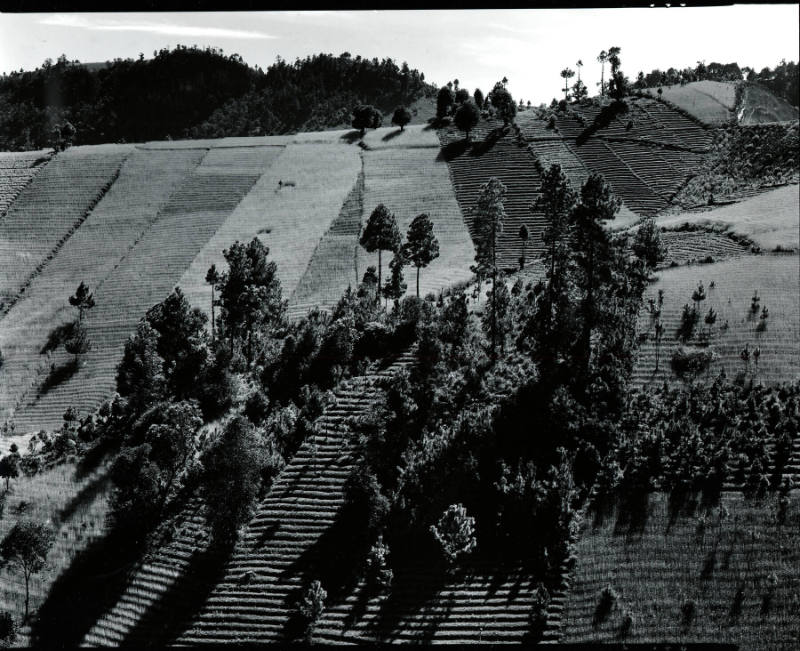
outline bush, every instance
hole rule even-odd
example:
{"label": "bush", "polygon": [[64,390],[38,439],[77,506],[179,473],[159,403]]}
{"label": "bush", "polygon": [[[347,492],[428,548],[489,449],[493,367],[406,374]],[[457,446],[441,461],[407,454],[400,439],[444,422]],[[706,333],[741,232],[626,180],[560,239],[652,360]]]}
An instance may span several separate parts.
{"label": "bush", "polygon": [[607,619],[617,601],[618,596],[615,590],[609,585],[602,590],[597,604],[593,618],[593,625],[597,626]]}
{"label": "bush", "polygon": [[452,568],[461,557],[473,551],[477,544],[474,533],[475,529],[475,519],[467,515],[465,506],[458,504],[453,504],[448,507],[442,515],[437,524],[430,527],[431,532],[439,544],[448,564]]}
{"label": "bush", "polygon": [[327,593],[323,588],[319,580],[313,580],[303,595],[297,607],[299,616],[305,625],[305,634],[310,637],[314,627],[319,620],[324,610],[324,606]]}
{"label": "bush", "polygon": [[384,543],[381,535],[370,549],[367,558],[367,580],[370,585],[384,591],[390,587],[393,577],[393,572],[388,566],[389,550],[388,546]]}
{"label": "bush", "polygon": [[686,381],[693,381],[701,373],[708,370],[716,356],[714,352],[710,350],[699,350],[682,347],[675,350],[672,355],[670,362],[673,373],[680,379]]}

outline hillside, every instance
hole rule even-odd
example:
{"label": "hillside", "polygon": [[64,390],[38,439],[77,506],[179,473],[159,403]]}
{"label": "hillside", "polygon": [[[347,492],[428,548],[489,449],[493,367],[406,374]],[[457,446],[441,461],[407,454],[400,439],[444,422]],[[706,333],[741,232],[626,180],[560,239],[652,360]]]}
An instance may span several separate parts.
{"label": "hillside", "polygon": [[430,103],[423,100],[434,93],[434,88],[424,82],[424,74],[388,59],[363,59],[359,56],[320,54],[290,63],[279,59],[265,70],[248,66],[237,54],[224,55],[221,49],[178,46],[172,50],[164,49],[153,53],[153,59],[118,59],[105,65],[86,65],[61,57],[54,63],[49,60],[34,71],[14,72],[0,77],[0,150],[24,150],[50,146],[53,125],[69,122],[77,129],[73,144],[94,144],[112,142],[137,142],[160,139],[266,135],[340,127],[349,123],[349,112],[356,104],[373,104],[384,113],[387,124],[397,105],[406,105],[416,110],[416,120],[431,117]]}

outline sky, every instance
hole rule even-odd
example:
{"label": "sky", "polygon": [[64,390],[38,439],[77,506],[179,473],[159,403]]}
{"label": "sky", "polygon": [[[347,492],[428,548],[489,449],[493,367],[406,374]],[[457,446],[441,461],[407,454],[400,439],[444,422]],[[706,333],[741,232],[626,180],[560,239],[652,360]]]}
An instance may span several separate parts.
{"label": "sky", "polygon": [[621,47],[622,70],[633,80],[639,70],[694,67],[698,61],[734,62],[761,70],[765,66],[774,67],[781,59],[798,60],[800,5],[736,5],[720,7],[682,7],[678,4],[671,7],[596,9],[449,10],[276,12],[0,14],[0,73],[39,67],[45,59],[65,54],[70,61],[97,62],[120,58],[152,57],[154,51],[179,44],[219,47],[227,54],[239,53],[247,64],[266,68],[279,56],[288,61],[322,52],[338,55],[346,51],[367,58],[391,58],[423,72],[427,81],[440,85],[457,78],[463,88],[488,90],[505,75],[513,97],[538,104],[562,95],[563,82],[558,72],[582,59],[581,77],[594,95],[601,75],[596,54],[613,46]]}

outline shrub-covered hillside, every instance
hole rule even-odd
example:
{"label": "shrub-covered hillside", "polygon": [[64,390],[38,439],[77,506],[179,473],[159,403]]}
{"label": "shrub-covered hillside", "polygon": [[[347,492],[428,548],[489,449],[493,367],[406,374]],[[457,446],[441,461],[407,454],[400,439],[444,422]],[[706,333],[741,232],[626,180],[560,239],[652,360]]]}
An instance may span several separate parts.
{"label": "shrub-covered hillside", "polygon": [[301,130],[318,130],[347,123],[354,104],[371,103],[386,114],[400,104],[411,104],[432,92],[421,73],[387,59],[363,59],[359,56],[320,54],[290,64],[280,58],[266,70],[247,66],[238,54],[226,55],[219,49],[178,46],[173,50],[162,49],[150,59],[117,59],[106,66],[86,66],[61,56],[55,64],[49,60],[34,71],[19,71],[0,77],[0,150],[30,150],[51,145],[54,127],[69,122],[75,127],[74,145],[190,137],[211,137],[265,135]]}

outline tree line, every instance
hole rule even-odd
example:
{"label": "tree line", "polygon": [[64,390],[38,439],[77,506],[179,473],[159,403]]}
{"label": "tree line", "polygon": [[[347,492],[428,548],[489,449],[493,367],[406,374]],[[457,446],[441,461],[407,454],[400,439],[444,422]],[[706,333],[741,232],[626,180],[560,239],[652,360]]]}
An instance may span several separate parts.
{"label": "tree line", "polygon": [[237,54],[225,55],[220,49],[179,46],[172,50],[164,49],[153,53],[153,58],[120,59],[92,68],[62,56],[55,62],[48,60],[36,70],[13,72],[0,77],[0,150],[38,149],[52,144],[54,127],[68,122],[74,129],[74,144],[89,144],[182,138],[267,135],[294,131],[323,129],[349,122],[350,108],[368,102],[387,114],[398,104],[408,105],[434,90],[425,83],[423,74],[391,59],[363,59],[359,56],[319,54],[289,63],[280,58],[265,70],[247,66]]}

